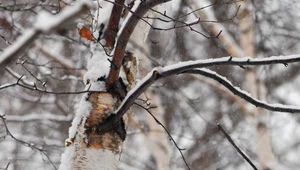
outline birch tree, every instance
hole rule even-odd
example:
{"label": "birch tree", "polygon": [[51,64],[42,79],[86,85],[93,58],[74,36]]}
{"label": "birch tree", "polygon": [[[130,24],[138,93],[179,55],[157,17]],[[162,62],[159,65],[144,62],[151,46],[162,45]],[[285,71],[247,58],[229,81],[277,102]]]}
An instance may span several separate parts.
{"label": "birch tree", "polygon": [[[256,9],[255,3],[244,1],[234,2],[185,1],[175,0],[169,2],[164,0],[128,1],[123,0],[109,1],[87,1],[71,2],[59,1],[56,5],[39,3],[30,6],[16,3],[9,5],[5,4],[2,9],[14,11],[19,10],[27,10],[35,14],[39,7],[46,9],[52,13],[39,11],[31,28],[22,28],[21,35],[15,40],[2,36],[9,46],[1,52],[0,63],[4,72],[15,79],[14,83],[1,84],[0,89],[20,88],[40,94],[61,95],[82,95],[76,109],[69,115],[46,114],[41,118],[33,114],[29,120],[48,119],[59,121],[72,121],[59,169],[113,169],[124,168],[120,160],[121,154],[128,150],[132,151],[136,149],[134,145],[123,150],[123,143],[129,140],[127,126],[131,126],[141,131],[152,156],[155,163],[154,169],[197,169],[201,166],[213,165],[207,169],[239,167],[273,169],[283,166],[273,152],[268,124],[269,114],[265,111],[298,113],[300,108],[285,102],[279,104],[268,102],[267,91],[268,86],[258,78],[257,67],[277,64],[287,66],[291,63],[298,65],[300,58],[298,54],[269,57],[254,57],[263,53],[263,49],[256,53],[255,28],[254,12],[250,9]],[[238,103],[243,114],[251,117],[256,134],[257,148],[243,146],[239,148],[225,131],[222,124],[227,128],[237,129],[239,122],[226,116],[234,107],[234,103]],[[210,146],[209,136],[221,133],[227,137],[214,139],[229,141],[231,145],[236,146],[235,156],[245,158],[235,165],[233,160],[227,164],[219,160],[217,155],[200,149]],[[68,75],[64,79],[77,80],[71,86],[55,84],[53,73],[49,80],[36,74],[42,73],[45,78],[48,71],[44,68],[47,64],[41,65],[44,69],[38,69],[35,73],[28,65],[38,66],[39,54],[48,60],[54,61],[64,68]],[[6,134],[25,146],[38,151],[49,158],[44,150],[14,136],[10,131],[6,119],[13,121],[24,120],[20,115],[1,115]],[[221,104],[222,95],[219,102],[214,102],[217,97],[211,95],[207,98],[200,93],[206,93],[207,86],[214,87],[218,93],[227,94],[232,102],[225,106]],[[227,80],[234,77],[225,68],[245,73],[245,84],[237,86]],[[37,101],[54,101],[55,105],[65,112],[69,112],[62,99],[56,96],[53,100],[46,96],[37,96]],[[148,135],[134,116],[146,111],[149,116],[146,124],[153,135]],[[66,56],[77,62],[77,66],[82,65],[83,61],[87,61],[86,71],[78,71],[69,61]],[[203,141],[205,145],[199,146],[195,139],[192,143],[185,138],[191,135],[199,135],[199,141]],[[213,42],[218,43],[224,51],[221,55],[214,53],[215,46],[207,45]],[[238,35],[233,35],[228,28],[231,22],[237,23]],[[14,68],[9,68],[13,60],[26,71],[26,75]],[[53,46],[64,37],[57,53],[46,46]],[[3,18],[8,23],[2,27],[13,29],[20,26],[11,24],[7,16]],[[178,120],[169,121],[171,115],[187,120],[186,127]],[[200,102],[193,98],[198,94],[207,99]],[[210,51],[198,53],[200,48],[198,42],[200,38],[203,45],[202,51]],[[191,82],[202,82],[206,85],[191,86]],[[224,10],[227,16],[221,17],[217,9]],[[173,155],[177,155],[182,161],[174,161]],[[205,128],[210,129],[208,134],[202,134]],[[172,86],[167,87],[162,84],[173,82]],[[133,105],[144,109],[138,109],[130,110]],[[183,134],[177,138],[171,134]],[[197,152],[199,148],[205,160]],[[253,151],[258,157],[250,156]],[[55,163],[48,159],[55,169]],[[211,50],[206,50],[204,46],[209,46]],[[80,81],[77,77],[82,77],[82,85]],[[169,101],[175,101],[179,107]],[[81,88],[74,88],[78,83]],[[172,93],[172,98],[165,99]],[[70,28],[77,31],[68,32]],[[244,91],[244,85],[249,92]],[[69,52],[65,49],[75,50]],[[159,97],[158,92],[163,92]],[[181,83],[182,80],[189,83]],[[219,109],[215,108],[219,103]],[[213,114],[210,118],[207,114]],[[67,101],[74,97],[69,97]]]}

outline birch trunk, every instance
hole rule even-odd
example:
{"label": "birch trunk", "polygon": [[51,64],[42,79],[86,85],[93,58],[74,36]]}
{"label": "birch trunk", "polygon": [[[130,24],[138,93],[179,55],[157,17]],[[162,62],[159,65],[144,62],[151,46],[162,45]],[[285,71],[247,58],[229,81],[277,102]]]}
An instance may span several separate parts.
{"label": "birch trunk", "polygon": [[[238,44],[221,23],[209,23],[203,24],[205,28],[210,30],[215,36],[218,35],[219,31],[222,30],[222,32],[219,38],[225,49],[229,55],[236,57],[242,57],[246,56],[253,57],[255,56],[255,44],[254,40],[255,34],[254,21],[252,16],[250,12],[250,4],[247,2],[240,2],[241,8],[238,15],[239,20],[240,38],[240,45]],[[274,169],[278,168],[278,163],[275,157],[271,147],[271,139],[269,131],[267,124],[269,120],[269,116],[267,111],[253,107],[251,107],[247,112],[253,114],[255,124],[256,124],[257,151],[258,158],[262,168],[265,169]],[[250,93],[254,98],[258,98],[266,100],[266,89],[265,85],[262,81],[258,81],[255,70],[247,67],[246,78],[246,84]],[[197,11],[197,15],[198,14],[202,20],[217,21],[212,8],[205,8],[205,9]],[[205,1],[192,3],[188,0],[192,5],[193,9],[197,9],[204,6],[209,5],[209,1]]]}
{"label": "birch trunk", "polygon": [[95,129],[93,129],[89,132],[87,132],[86,127],[96,124],[103,121],[116,107],[117,100],[109,93],[94,93],[89,95],[87,101],[84,96],[78,109],[78,112],[85,112],[83,113],[77,113],[77,116],[84,115],[89,112],[89,116],[80,118],[79,117],[75,118],[73,122],[73,126],[76,126],[77,121],[81,120],[76,130],[75,136],[66,142],[67,147],[65,152],[62,157],[62,163],[59,169],[64,170],[70,169],[71,170],[93,170],[97,169],[102,170],[116,170],[118,167],[120,156],[121,154],[123,141],[117,133],[113,131],[104,133],[97,133]]}
{"label": "birch trunk", "polygon": [[[254,115],[256,126],[257,149],[257,153],[262,169],[272,169],[274,170],[278,168],[277,164],[278,164],[273,152],[270,138],[269,130],[267,125],[269,121],[269,116],[267,111],[253,107],[252,107],[251,111]],[[254,34],[255,30],[254,25],[254,20],[250,11],[250,4],[247,2],[243,2],[239,16],[239,21],[240,35],[241,33],[240,39],[241,47],[243,50],[245,56],[254,57],[255,55],[255,49]],[[246,81],[249,91],[253,97],[261,99],[266,100],[265,85],[263,81],[259,81],[257,77],[254,69],[247,69],[246,76]]]}
{"label": "birch trunk", "polygon": [[[148,113],[147,119],[148,118],[149,127],[150,133],[149,135],[144,135],[145,141],[150,148],[158,170],[168,170],[170,166],[171,156],[170,141],[169,143],[168,136],[164,133],[158,132],[162,130],[162,129]],[[132,34],[131,40],[133,52],[134,56],[138,59],[138,77],[144,77],[151,69],[151,63],[148,57],[150,54],[148,45],[146,42],[147,37],[151,27],[144,21],[140,21],[135,29],[137,30]],[[147,94],[147,98],[149,98],[152,105],[157,106],[157,108],[150,111],[157,119],[161,121],[162,124],[165,124],[164,117],[164,112],[163,107],[161,103],[160,97],[152,91],[148,90]],[[148,12],[145,16],[154,17],[155,14],[152,12]],[[147,20],[148,23],[152,24],[154,20]],[[157,7],[153,8],[157,10]]]}
{"label": "birch trunk", "polygon": [[[89,75],[92,79],[85,79],[87,85],[97,84],[94,86],[99,88],[89,90],[103,90],[104,92],[96,93],[91,93],[88,95],[83,97],[79,106],[75,119],[74,119],[69,133],[70,137],[66,142],[67,147],[65,152],[62,156],[62,163],[60,166],[60,170],[72,169],[79,170],[83,169],[88,170],[88,169],[111,170],[116,170],[118,167],[121,154],[123,141],[125,140],[125,129],[127,122],[126,114],[122,121],[118,123],[117,127],[104,131],[102,129],[98,129],[98,125],[102,123],[112,115],[113,111],[115,111],[120,103],[120,98],[114,98],[115,94],[111,94],[105,91],[105,86],[97,79],[102,76]],[[127,89],[130,89],[135,86],[137,70],[137,57],[139,57],[140,49],[133,46],[134,45],[143,42],[149,31],[149,29],[145,29],[145,22],[140,22],[134,31],[131,40],[133,45],[128,46],[126,55],[125,54],[123,67],[124,71],[122,76],[127,79],[128,85]],[[93,61],[100,63],[94,67],[96,67],[94,71],[92,70],[90,74],[96,74],[96,71],[99,72],[98,68],[109,70],[110,63],[103,65],[103,62],[107,62],[105,53],[101,50],[97,54],[92,57],[103,57],[102,61]]]}

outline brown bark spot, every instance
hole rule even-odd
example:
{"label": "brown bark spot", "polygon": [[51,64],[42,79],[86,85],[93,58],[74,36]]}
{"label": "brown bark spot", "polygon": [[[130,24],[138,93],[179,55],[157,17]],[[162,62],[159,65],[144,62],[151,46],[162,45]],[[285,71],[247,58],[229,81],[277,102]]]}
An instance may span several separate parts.
{"label": "brown bark spot", "polygon": [[120,147],[123,141],[121,139],[115,132],[111,131],[103,133],[97,133],[96,126],[107,118],[115,108],[115,105],[117,101],[112,95],[108,93],[101,92],[99,93],[94,93],[89,95],[88,100],[92,105],[92,109],[89,116],[86,121],[86,126],[89,127],[93,127],[92,129],[86,132],[86,138],[82,139],[82,145],[86,147],[90,147],[99,149],[103,149],[110,150],[116,152],[120,152],[119,145]]}

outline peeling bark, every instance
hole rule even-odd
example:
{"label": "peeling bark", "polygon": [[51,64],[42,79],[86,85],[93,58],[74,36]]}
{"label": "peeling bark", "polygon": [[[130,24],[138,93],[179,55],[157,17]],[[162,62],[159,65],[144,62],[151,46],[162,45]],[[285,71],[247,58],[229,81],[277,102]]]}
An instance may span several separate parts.
{"label": "peeling bark", "polygon": [[[112,112],[117,106],[117,99],[112,96],[111,94],[103,92],[104,93],[94,93],[89,95],[87,100],[91,103],[92,107],[90,111],[90,115],[86,118],[83,117],[77,129],[76,136],[69,142],[65,152],[62,159],[68,160],[61,164],[60,169],[70,169],[74,170],[87,169],[116,170],[118,167],[120,157],[122,149],[123,140],[113,127],[107,131],[102,131],[98,129],[97,125],[101,122],[105,121],[106,119]],[[87,127],[92,127],[90,129]]]}

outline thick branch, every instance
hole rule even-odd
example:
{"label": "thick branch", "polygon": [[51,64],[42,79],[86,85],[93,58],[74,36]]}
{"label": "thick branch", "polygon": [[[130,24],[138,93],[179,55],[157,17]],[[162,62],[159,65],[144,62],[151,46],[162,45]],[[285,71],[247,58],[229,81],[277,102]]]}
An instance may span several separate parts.
{"label": "thick branch", "polygon": [[111,69],[107,80],[107,89],[108,91],[112,89],[114,87],[114,83],[117,82],[118,78],[119,78],[119,74],[123,59],[125,53],[125,49],[132,33],[137,24],[146,12],[150,10],[148,9],[151,8],[159,4],[170,1],[168,0],[148,0],[146,1],[142,1],[141,3],[133,14],[129,19],[121,33],[118,39],[115,51],[112,62],[115,67]]}
{"label": "thick branch", "polygon": [[[260,65],[281,64],[285,64],[300,61],[300,55],[292,55],[290,56],[277,56],[266,58],[257,59],[243,58],[238,58],[226,57],[215,59],[200,60],[183,62],[164,67],[156,67],[145,77],[130,91],[128,93],[118,109],[114,112],[116,113],[115,119],[112,119],[106,123],[110,123],[120,120],[121,118],[131,106],[134,102],[136,98],[142,94],[147,88],[153,84],[159,79],[183,73],[187,73],[192,70],[196,68],[200,68],[219,65],[236,65],[240,66],[249,65]],[[300,113],[300,108],[295,107],[291,106],[287,106],[278,104],[268,104],[262,101],[253,98],[245,92],[242,92],[242,90],[238,90],[234,86],[230,85],[231,83],[222,79],[219,75],[217,81],[226,82],[226,86],[230,90],[235,90],[234,93],[240,93],[240,97],[259,107],[274,111],[285,112]],[[208,75],[210,73],[204,73]]]}
{"label": "thick branch", "polygon": [[122,12],[123,7],[122,5],[124,4],[125,0],[116,0],[114,3],[113,9],[112,10],[110,19],[108,24],[108,28],[106,30],[104,37],[106,41],[106,46],[110,49],[112,49],[115,43],[115,41],[118,31],[119,28],[118,27]]}

